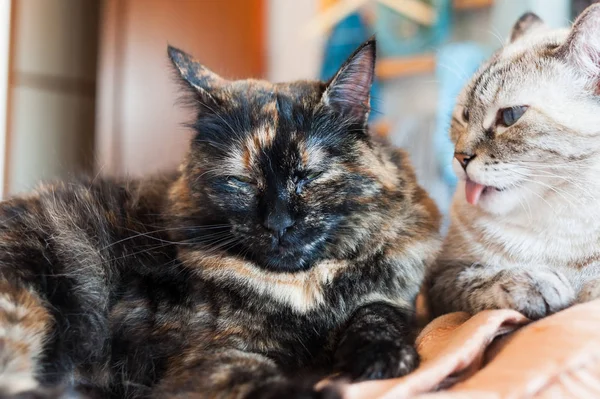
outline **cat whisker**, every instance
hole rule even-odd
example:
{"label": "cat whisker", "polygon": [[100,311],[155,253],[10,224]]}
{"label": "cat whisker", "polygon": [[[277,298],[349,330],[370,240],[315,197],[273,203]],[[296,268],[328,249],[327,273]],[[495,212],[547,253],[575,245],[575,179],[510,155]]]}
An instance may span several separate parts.
{"label": "cat whisker", "polygon": [[[106,246],[99,249],[99,251],[103,251],[121,243],[137,238],[141,237],[145,237],[156,240],[172,244],[178,244],[181,242],[167,240],[152,236],[151,234],[188,229],[192,229],[196,230],[198,227],[201,229],[205,228],[205,226],[197,226],[193,227],[188,226],[184,226],[180,227],[172,227],[153,230],[145,232],[139,232],[131,229],[123,228],[136,234],[133,235],[114,242]],[[223,225],[223,227],[207,226],[206,229],[213,229],[224,228],[229,225]]]}
{"label": "cat whisker", "polygon": [[[524,181],[526,181],[543,186],[551,190],[561,197],[562,199],[566,201],[567,204],[571,206],[575,206],[577,202],[579,205],[583,204],[582,199],[576,197],[568,193],[566,193],[562,190],[560,190],[553,186],[539,181],[538,180],[528,179],[523,178]],[[565,195],[566,194],[574,201],[570,201]]]}
{"label": "cat whisker", "polygon": [[440,64],[440,67],[449,71],[454,74],[457,79],[464,80],[466,77],[464,73],[465,72],[460,73],[455,69],[450,67],[448,64]]}
{"label": "cat whisker", "polygon": [[548,206],[552,211],[555,215],[556,213],[556,211],[554,207],[545,199],[533,190],[529,189],[525,186],[521,186],[521,188],[533,194],[539,198],[548,205]]}
{"label": "cat whisker", "polygon": [[517,195],[517,199],[519,202],[524,211],[528,214],[529,222],[531,223],[533,219],[531,208],[526,198],[525,199],[526,204],[527,202],[528,208],[527,210],[519,197]]}
{"label": "cat whisker", "polygon": [[502,38],[502,36],[499,32],[496,27],[492,26],[491,29],[487,30],[482,30],[485,32],[493,35],[498,41],[501,47],[505,46],[505,42]]}
{"label": "cat whisker", "polygon": [[[581,192],[591,197],[595,197],[595,193],[577,183],[579,182],[585,183],[586,180],[577,176],[563,176],[555,174],[548,172],[541,175],[534,173],[530,170],[527,174],[517,171],[513,170],[512,172],[519,174],[526,177],[551,177],[556,178],[562,180],[566,184],[571,184],[575,186]],[[558,189],[558,187],[554,186],[553,187]],[[537,169],[535,172],[539,172]]]}

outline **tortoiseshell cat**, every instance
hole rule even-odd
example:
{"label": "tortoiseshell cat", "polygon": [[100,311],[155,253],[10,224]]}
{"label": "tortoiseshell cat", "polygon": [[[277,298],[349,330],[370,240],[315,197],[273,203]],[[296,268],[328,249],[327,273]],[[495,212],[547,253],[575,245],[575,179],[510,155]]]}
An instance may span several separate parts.
{"label": "tortoiseshell cat", "polygon": [[455,169],[462,180],[453,201],[450,230],[441,254],[429,274],[428,283],[430,302],[435,314],[458,310],[477,312],[484,309],[507,308],[515,309],[534,319],[548,315],[575,303],[600,298],[600,137],[600,3],[587,8],[570,29],[551,30],[535,14],[525,14],[514,26],[509,43],[492,57],[473,78],[460,96],[451,128],[456,154]]}
{"label": "tortoiseshell cat", "polygon": [[411,329],[415,301],[426,265],[433,260],[438,249],[438,211],[417,182],[405,154],[370,139],[366,125],[375,57],[375,40],[368,41],[353,54],[330,82],[298,82],[278,85],[256,80],[226,81],[178,50],[170,47],[168,52],[198,112],[190,151],[178,173],[168,177],[137,181],[90,180],[46,186],[32,196],[12,199],[1,203],[0,250],[0,389],[9,394],[62,383],[98,397],[163,398],[318,397],[337,394],[331,390],[315,392],[313,380],[337,372],[354,380],[393,377],[410,372],[418,362]]}

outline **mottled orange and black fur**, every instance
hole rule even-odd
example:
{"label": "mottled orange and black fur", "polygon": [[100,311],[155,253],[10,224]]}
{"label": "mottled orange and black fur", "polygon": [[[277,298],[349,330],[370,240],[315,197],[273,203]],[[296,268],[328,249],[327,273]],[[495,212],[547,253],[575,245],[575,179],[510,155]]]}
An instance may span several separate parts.
{"label": "mottled orange and black fur", "polygon": [[419,362],[412,345],[413,308],[425,266],[433,260],[438,248],[438,211],[417,182],[405,154],[370,139],[366,126],[375,55],[373,39],[358,49],[330,82],[267,83],[260,81],[225,81],[182,52],[170,47],[169,54],[198,112],[190,151],[179,171],[170,176],[137,181],[94,179],[45,186],[31,196],[11,199],[0,204],[0,389],[5,395],[31,390],[43,393],[46,387],[65,386],[72,391],[101,397],[160,398],[322,397],[336,393],[312,390],[314,380],[336,372],[353,380],[392,377],[407,373]]}

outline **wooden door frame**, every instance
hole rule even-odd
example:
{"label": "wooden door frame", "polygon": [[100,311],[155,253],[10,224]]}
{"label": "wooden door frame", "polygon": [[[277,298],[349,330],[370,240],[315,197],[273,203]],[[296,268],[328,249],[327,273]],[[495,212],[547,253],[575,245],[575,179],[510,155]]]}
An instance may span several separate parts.
{"label": "wooden door frame", "polygon": [[[96,92],[95,153],[95,172],[100,175],[117,176],[126,173],[127,157],[127,132],[124,131],[128,115],[125,112],[126,69],[128,65],[126,57],[131,49],[127,47],[130,33],[129,26],[136,10],[131,5],[130,1],[120,0],[102,0],[100,23],[98,68]],[[259,0],[262,4],[255,10],[260,16],[260,23],[258,29],[263,45],[259,51],[262,62],[261,68],[263,75],[266,68],[266,18],[267,0]]]}

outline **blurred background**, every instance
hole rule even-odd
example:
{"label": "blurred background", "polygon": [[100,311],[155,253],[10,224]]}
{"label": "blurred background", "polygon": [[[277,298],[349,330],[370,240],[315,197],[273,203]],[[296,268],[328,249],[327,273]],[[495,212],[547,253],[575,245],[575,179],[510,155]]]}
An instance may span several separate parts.
{"label": "blurred background", "polygon": [[355,48],[375,32],[378,39],[377,81],[372,93],[374,110],[371,119],[374,134],[385,135],[394,143],[409,150],[420,180],[445,212],[455,183],[450,168],[452,149],[447,138],[449,117],[457,92],[486,56],[501,46],[515,20],[525,11],[532,10],[554,27],[567,26],[592,0],[93,0],[0,0],[0,189],[3,197],[31,189],[41,180],[68,177],[81,172],[97,174],[141,176],[175,168],[185,152],[190,133],[182,126],[191,116],[177,105],[178,95],[166,55],[167,43],[186,50],[214,71],[228,78],[256,77],[279,81],[307,78],[329,78]]}

